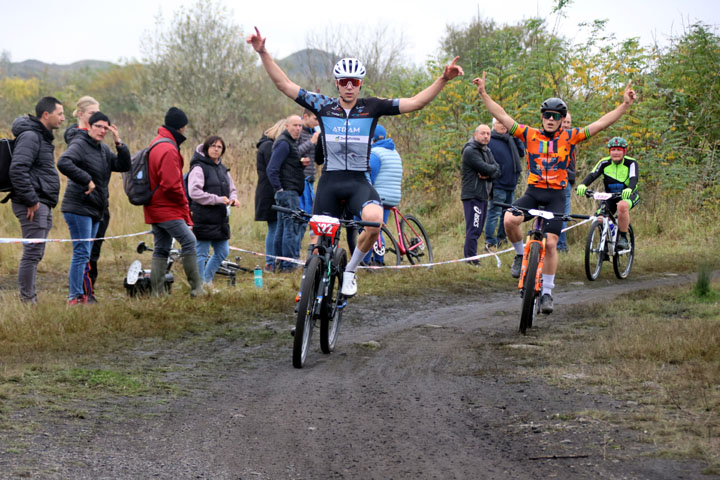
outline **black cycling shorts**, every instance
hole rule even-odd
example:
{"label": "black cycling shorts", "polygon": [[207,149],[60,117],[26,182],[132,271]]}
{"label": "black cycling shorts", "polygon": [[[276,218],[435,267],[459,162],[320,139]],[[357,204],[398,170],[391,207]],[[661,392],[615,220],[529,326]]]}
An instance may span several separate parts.
{"label": "black cycling shorts", "polygon": [[358,171],[346,171],[324,171],[319,180],[313,207],[313,214],[324,214],[338,218],[342,218],[343,211],[346,209],[355,216],[360,217],[363,208],[368,204],[381,204],[379,195],[367,179],[364,172]]}
{"label": "black cycling shorts", "polygon": [[[530,209],[540,209],[554,213],[563,214],[565,210],[565,189],[551,189],[537,188],[530,185],[522,196],[513,203],[513,205]],[[559,236],[561,234],[563,223],[562,219],[555,218],[549,221],[546,230],[547,233],[552,233]],[[533,217],[524,211],[524,221],[527,221]]]}

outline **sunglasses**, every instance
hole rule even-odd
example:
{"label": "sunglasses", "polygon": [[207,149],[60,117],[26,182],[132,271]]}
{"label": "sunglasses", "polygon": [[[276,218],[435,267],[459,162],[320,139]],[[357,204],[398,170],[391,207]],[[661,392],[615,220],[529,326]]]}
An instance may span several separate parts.
{"label": "sunglasses", "polygon": [[560,113],[556,112],[552,112],[546,111],[547,112],[542,112],[542,117],[545,119],[552,119],[557,121],[562,119],[563,118]]}
{"label": "sunglasses", "polygon": [[362,79],[352,78],[341,78],[337,80],[339,86],[342,87],[347,86],[349,82],[350,83],[355,87],[360,87],[362,83]]}

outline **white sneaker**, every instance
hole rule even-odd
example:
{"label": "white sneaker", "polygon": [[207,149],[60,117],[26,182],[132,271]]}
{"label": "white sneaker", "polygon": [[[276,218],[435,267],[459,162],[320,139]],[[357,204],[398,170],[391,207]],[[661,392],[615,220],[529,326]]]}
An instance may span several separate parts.
{"label": "white sneaker", "polygon": [[343,273],[343,279],[341,292],[344,296],[349,297],[354,296],[357,292],[356,274],[353,272],[347,272],[347,271]]}

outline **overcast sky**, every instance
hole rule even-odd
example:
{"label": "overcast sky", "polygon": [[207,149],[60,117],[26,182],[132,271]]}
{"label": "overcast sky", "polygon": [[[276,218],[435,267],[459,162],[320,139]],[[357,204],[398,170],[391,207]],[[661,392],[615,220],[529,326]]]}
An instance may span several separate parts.
{"label": "overcast sky", "polygon": [[[324,30],[326,25],[364,25],[370,28],[379,23],[384,23],[403,33],[407,43],[407,58],[419,64],[436,52],[447,24],[463,25],[479,14],[481,18],[512,24],[529,17],[538,16],[549,19],[551,27],[556,23],[550,12],[556,0],[374,0],[236,1],[222,0],[233,12],[233,19],[247,35],[255,24],[268,39],[267,46],[274,57],[281,58],[305,47],[308,32]],[[3,13],[0,31],[0,51],[9,51],[13,62],[35,59],[50,63],[64,64],[86,59],[104,60],[113,62],[142,57],[141,42],[142,34],[154,28],[156,14],[162,11],[167,22],[177,10],[193,4],[195,0],[119,0],[112,2],[101,2],[97,0],[0,0]],[[560,20],[563,34],[572,39],[583,40],[577,23],[608,18],[607,30],[615,33],[618,39],[639,36],[644,45],[656,40],[662,44],[668,36],[682,33],[687,25],[700,21],[718,28],[720,24],[720,0],[575,0],[567,10],[567,17]]]}

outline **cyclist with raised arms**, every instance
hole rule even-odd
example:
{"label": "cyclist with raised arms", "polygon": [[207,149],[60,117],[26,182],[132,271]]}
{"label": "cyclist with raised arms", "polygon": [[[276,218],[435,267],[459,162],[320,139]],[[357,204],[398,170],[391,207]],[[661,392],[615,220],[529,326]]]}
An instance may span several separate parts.
{"label": "cyclist with raised arms", "polygon": [[630,222],[630,216],[629,212],[639,200],[639,196],[637,192],[638,174],[637,162],[634,158],[626,156],[628,145],[627,141],[621,137],[614,137],[608,142],[609,156],[601,159],[588,176],[576,187],[577,195],[584,196],[587,188],[602,174],[606,193],[621,193],[621,199],[607,200],[613,214],[617,211],[617,218],[619,233],[617,244],[617,249],[621,251],[629,248],[627,233]]}
{"label": "cyclist with raised arms", "polygon": [[[542,128],[538,129],[519,124],[498,104],[487,94],[485,87],[485,71],[482,76],[473,80],[484,103],[490,114],[508,128],[510,134],[522,140],[526,144],[528,170],[528,186],[523,196],[512,203],[523,208],[537,208],[541,205],[547,210],[553,212],[564,212],[565,204],[564,190],[568,182],[567,169],[576,145],[605,129],[617,121],[635,101],[635,93],[629,81],[623,94],[623,102],[614,109],[586,127],[565,130],[561,129],[562,121],[567,113],[567,105],[560,98],[550,98],[544,101],[540,108]],[[541,299],[541,311],[546,314],[552,313],[553,309],[552,291],[558,262],[556,245],[562,228],[562,219],[552,219],[547,226],[546,251],[543,270],[543,289]],[[511,275],[518,279],[520,275],[524,248],[521,224],[532,217],[507,210],[504,219],[504,224],[507,235],[515,250],[516,254],[511,270]]]}
{"label": "cyclist with raised arms", "polygon": [[[354,58],[343,58],[334,66],[333,73],[339,97],[335,98],[307,91],[291,81],[271,57],[265,47],[265,39],[255,27],[255,32],[246,40],[259,55],[266,71],[278,89],[301,106],[314,111],[319,121],[325,158],[323,173],[318,183],[313,213],[330,215],[339,218],[342,214],[344,201],[351,212],[365,221],[383,223],[383,210],[379,196],[364,176],[369,169],[369,161],[371,142],[379,117],[412,112],[423,108],[439,93],[450,80],[464,72],[456,63],[459,57],[455,57],[450,64],[446,65],[442,74],[429,86],[411,98],[385,99],[373,97],[358,98],[365,74],[365,68],[359,60]],[[343,275],[342,294],[348,296],[356,295],[357,290],[355,272],[363,258],[370,250],[379,232],[379,228],[367,228],[358,238],[357,245]]]}

